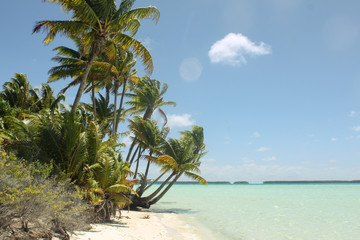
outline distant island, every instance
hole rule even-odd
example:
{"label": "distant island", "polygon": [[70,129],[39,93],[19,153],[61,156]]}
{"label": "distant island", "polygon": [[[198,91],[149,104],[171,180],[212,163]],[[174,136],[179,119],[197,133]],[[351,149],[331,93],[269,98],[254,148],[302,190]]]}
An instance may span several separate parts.
{"label": "distant island", "polygon": [[[245,181],[236,181],[232,183],[229,181],[208,181],[207,183],[212,185],[215,184],[224,185],[224,184],[228,185],[233,184],[249,184],[249,182]],[[178,181],[175,183],[176,185],[181,184],[200,184],[200,183],[193,181]],[[160,181],[156,182],[156,184],[162,184],[163,182],[164,181]],[[148,184],[151,184],[152,183],[150,180]]]}
{"label": "distant island", "polygon": [[[282,181],[263,181],[262,185],[263,184],[343,184],[360,183],[360,180],[290,180],[284,181],[280,180]],[[236,181],[232,183],[233,182],[227,181],[208,181],[209,186],[210,185],[217,185],[215,184],[222,185],[244,185],[251,184],[247,181]],[[176,185],[187,184],[200,184],[200,183],[193,181],[178,181],[174,184]],[[163,182],[164,181],[159,181],[155,183],[158,184],[162,184]],[[151,180],[150,182],[149,180],[148,184],[152,184]]]}
{"label": "distant island", "polygon": [[236,181],[232,184],[249,184],[249,182],[245,181]]}
{"label": "distant island", "polygon": [[[174,183],[177,185],[180,184],[200,184],[200,183],[193,181],[178,181]],[[206,183],[211,184],[231,184],[231,182],[227,181],[209,181]],[[163,183],[162,181],[158,181],[157,184],[161,184]],[[151,183],[150,181],[149,183]]]}
{"label": "distant island", "polygon": [[360,183],[360,180],[351,180],[353,181],[347,180],[304,180],[300,181],[264,181],[263,184],[334,184],[351,183]]}

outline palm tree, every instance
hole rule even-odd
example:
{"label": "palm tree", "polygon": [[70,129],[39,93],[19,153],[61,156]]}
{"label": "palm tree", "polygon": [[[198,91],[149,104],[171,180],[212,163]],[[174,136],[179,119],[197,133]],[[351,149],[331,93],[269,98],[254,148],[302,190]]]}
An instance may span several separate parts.
{"label": "palm tree", "polygon": [[101,79],[101,81],[96,81],[96,88],[104,88],[108,91],[109,87],[113,89],[114,97],[114,106],[117,106],[117,98],[119,94],[118,91],[121,85],[123,86],[121,95],[120,104],[118,110],[114,112],[113,130],[112,132],[114,136],[117,132],[117,127],[121,117],[124,113],[123,108],[123,104],[126,92],[129,87],[128,84],[132,87],[138,83],[140,79],[136,74],[137,70],[132,68],[136,65],[136,60],[133,55],[132,51],[125,51],[119,47],[113,44],[107,44],[106,47],[107,51],[104,52],[98,60],[97,65],[99,66],[96,70],[95,76],[98,75]]}
{"label": "palm tree", "polygon": [[[84,44],[84,48],[88,49],[89,57],[81,79],[80,84],[71,112],[75,113],[85,87],[87,78],[94,61],[98,55],[102,52],[106,41],[110,41],[124,49],[132,49],[137,57],[140,57],[145,66],[145,69],[151,73],[153,69],[152,57],[148,51],[134,36],[139,28],[141,19],[148,18],[158,21],[160,13],[157,8],[153,6],[131,9],[136,0],[122,0],[118,9],[115,0],[81,0],[77,1],[61,0],[45,0],[43,1],[56,2],[67,12],[71,12],[72,16],[70,20],[62,21],[52,21],[46,20],[36,23],[33,32],[38,32],[42,30],[47,31],[47,35],[44,42],[48,43],[52,41],[59,32],[71,38],[78,37]],[[130,32],[130,35],[125,34],[124,32]]]}
{"label": "palm tree", "polygon": [[[147,162],[147,166],[146,167],[144,176],[142,177],[141,184],[137,192],[140,198],[147,184],[147,179],[150,166],[151,162],[158,159],[152,159],[153,153],[158,154],[160,151],[160,145],[164,142],[167,135],[170,129],[167,127],[160,129],[157,125],[157,121],[148,119],[146,120],[142,119],[139,115],[133,119],[135,120],[130,120],[130,124],[129,127],[131,131],[134,135],[137,143],[138,143],[139,147],[138,151],[141,153],[138,158],[135,172],[135,178],[138,171],[140,156],[145,150],[149,151],[149,158]],[[133,158],[129,165],[131,166]]]}
{"label": "palm tree", "polygon": [[[70,87],[80,84],[83,73],[88,61],[88,55],[82,52],[82,47],[80,42],[77,38],[74,42],[75,42],[79,51],[63,46],[58,47],[53,50],[57,52],[57,56],[53,57],[52,60],[59,63],[60,65],[51,68],[48,73],[50,74],[48,82],[56,81],[60,79],[70,77],[74,79],[65,87],[61,91],[61,93],[65,93]],[[91,69],[89,73],[88,79],[91,80],[91,88],[89,82],[86,83],[85,89],[92,92],[92,102],[94,106],[96,104],[95,91],[95,80],[98,80],[99,76],[102,77],[101,73],[98,72],[98,69],[103,67],[103,64],[95,60]],[[97,113],[96,108],[92,108],[93,113],[94,117],[94,121],[97,121]]]}
{"label": "palm tree", "polygon": [[[106,133],[110,135],[111,131],[111,127],[113,116],[114,109],[114,105],[109,103],[109,99],[106,99],[102,94],[98,93],[99,97],[95,99],[95,104],[97,115],[97,123],[102,126],[101,129],[102,129],[104,134],[106,134]],[[95,106],[92,105],[87,105],[90,110]]]}
{"label": "palm tree", "polygon": [[27,161],[32,162],[38,159],[39,152],[40,150],[37,144],[35,144],[37,139],[37,135],[40,124],[35,118],[19,119],[13,116],[4,116],[3,119],[5,127],[0,130],[0,138],[5,142],[4,146],[5,150],[13,152],[20,158],[26,159]]}
{"label": "palm tree", "polygon": [[90,167],[91,170],[94,175],[94,179],[95,183],[91,183],[92,187],[91,191],[96,193],[101,196],[101,200],[102,199],[96,207],[98,212],[103,212],[102,216],[105,221],[109,222],[112,215],[115,215],[116,208],[121,208],[132,202],[126,195],[132,193],[136,195],[136,193],[131,187],[134,182],[126,180],[127,175],[131,173],[129,168],[128,168],[127,164],[118,161],[118,159],[114,156],[105,156],[105,158]]}
{"label": "palm tree", "polygon": [[42,110],[47,109],[51,111],[52,114],[56,110],[58,110],[61,105],[60,103],[61,101],[65,101],[65,96],[63,93],[59,93],[57,97],[54,94],[54,90],[47,84],[42,83],[41,89],[39,94],[34,95],[34,103],[32,107],[32,111],[35,112],[39,112]]}
{"label": "palm tree", "polygon": [[61,115],[52,116],[47,114],[38,115],[38,120],[41,123],[39,127],[37,141],[33,144],[37,144],[41,150],[38,157],[41,161],[48,162],[52,161],[58,172],[63,172],[69,176],[74,182],[78,183],[81,179],[83,174],[82,171],[87,161],[87,146],[86,131],[79,117],[75,118],[72,114],[66,112]]}
{"label": "palm tree", "polygon": [[144,76],[139,83],[137,88],[134,90],[134,94],[131,94],[131,99],[133,100],[126,102],[132,107],[127,111],[131,111],[133,114],[138,113],[144,113],[143,119],[149,119],[152,115],[155,110],[158,109],[165,119],[166,123],[166,116],[160,107],[167,105],[171,105],[176,106],[176,102],[167,101],[163,101],[163,95],[167,92],[168,85],[164,82],[161,87],[161,82],[154,79],[150,79],[148,76]]}
{"label": "palm tree", "polygon": [[[133,68],[136,63],[136,59],[133,58],[133,54],[129,51],[122,53],[119,48],[116,48],[116,52],[115,60],[113,68],[111,68],[111,72],[113,77],[114,85],[114,96],[115,94],[114,104],[116,107],[117,103],[118,88],[122,85],[122,90],[119,108],[118,107],[119,116],[121,116],[123,105],[123,103],[126,91],[128,81],[130,80],[131,83],[137,84],[140,81],[136,74],[138,72]],[[118,126],[119,120],[116,116],[117,112],[114,112],[113,134],[116,134]]]}
{"label": "palm tree", "polygon": [[[205,146],[202,142],[203,149],[197,152],[198,147],[194,136],[204,134],[200,133],[202,127],[193,127],[196,132],[190,132],[182,133],[183,136],[179,139],[170,139],[163,144],[162,151],[163,155],[157,158],[157,162],[162,162],[167,164],[162,169],[163,172],[171,172],[167,179],[151,194],[145,197],[139,198],[134,197],[132,207],[135,208],[139,206],[147,208],[156,203],[164,196],[178,179],[183,175],[184,175],[202,184],[207,184],[206,180],[199,175],[200,171],[199,167],[201,163],[200,158],[205,154],[203,151]],[[147,158],[151,160],[155,160],[154,157],[148,156]],[[162,190],[168,182],[169,184],[164,190]]]}
{"label": "palm tree", "polygon": [[30,110],[30,109],[34,102],[33,96],[37,95],[36,91],[32,88],[26,75],[24,74],[15,73],[13,78],[11,78],[11,81],[4,83],[3,86],[4,91],[1,92],[0,95],[3,99],[9,103],[11,107],[18,107],[25,111]]}
{"label": "palm tree", "polygon": [[188,138],[188,139],[192,139],[195,147],[194,152],[194,154],[198,154],[202,153],[203,154],[207,152],[204,152],[206,145],[205,147],[204,141],[204,137],[203,128],[200,126],[193,126],[192,129],[192,131],[185,131],[179,132],[182,134]]}
{"label": "palm tree", "polygon": [[[167,101],[163,101],[163,96],[166,92],[168,87],[166,83],[161,86],[160,82],[154,79],[150,79],[148,76],[144,76],[138,84],[134,90],[134,94],[129,94],[131,97],[131,101],[126,102],[131,106],[127,111],[133,114],[139,113],[143,113],[143,120],[150,119],[153,113],[157,109],[161,113],[164,118],[166,124],[166,116],[164,112],[161,107],[165,105],[171,105],[176,106],[176,102]],[[136,143],[135,139],[130,147],[126,160],[129,161],[133,149]]]}

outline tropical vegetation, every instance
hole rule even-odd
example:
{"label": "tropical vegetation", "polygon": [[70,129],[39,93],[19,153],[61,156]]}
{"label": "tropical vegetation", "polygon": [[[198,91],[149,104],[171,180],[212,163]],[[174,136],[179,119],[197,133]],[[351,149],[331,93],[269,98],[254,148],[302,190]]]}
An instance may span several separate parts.
{"label": "tropical vegetation", "polygon": [[[190,130],[182,132],[180,139],[170,138],[164,106],[176,106],[175,102],[164,100],[168,85],[148,76],[139,77],[135,68],[137,59],[141,60],[147,73],[151,74],[154,66],[150,53],[142,43],[134,38],[142,19],[148,18],[158,21],[160,14],[156,7],[132,8],[136,0],[123,0],[119,2],[106,0],[46,0],[58,4],[67,12],[71,14],[70,20],[60,21],[43,20],[37,23],[33,32],[46,31],[45,43],[51,42],[58,34],[62,34],[73,40],[76,48],[61,46],[55,48],[56,54],[53,60],[57,65],[50,69],[48,83],[43,83],[40,89],[33,88],[25,74],[15,73],[14,77],[3,84],[0,96],[0,237],[16,237],[15,227],[36,238],[58,234],[67,239],[72,231],[81,226],[74,222],[101,221],[110,221],[117,211],[126,208],[148,208],[160,200],[180,177],[185,176],[205,185],[207,181],[200,176],[201,157],[206,153],[205,148],[203,127],[195,126]],[[73,104],[66,104],[66,89],[79,85],[76,97]],[[71,81],[56,95],[49,83],[60,80]],[[150,169],[156,164],[160,171],[159,177],[150,180]],[[91,102],[81,102],[81,95],[91,93]],[[154,114],[156,110],[163,118],[155,119]],[[126,147],[124,138],[130,138],[131,142]],[[34,229],[44,229],[38,233]]]}

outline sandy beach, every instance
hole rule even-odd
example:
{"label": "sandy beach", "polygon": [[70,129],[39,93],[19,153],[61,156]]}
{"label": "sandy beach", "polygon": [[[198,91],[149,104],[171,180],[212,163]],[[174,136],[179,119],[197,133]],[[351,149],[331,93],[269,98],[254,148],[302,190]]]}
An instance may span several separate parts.
{"label": "sandy beach", "polygon": [[72,235],[71,239],[78,240],[101,240],[105,239],[110,240],[120,239],[125,240],[183,240],[201,240],[201,238],[195,234],[196,229],[180,219],[175,213],[156,213],[145,211],[140,212],[134,211],[122,211],[122,216],[113,219],[112,223],[92,224],[92,228],[88,231],[80,231],[76,232],[76,235]]}

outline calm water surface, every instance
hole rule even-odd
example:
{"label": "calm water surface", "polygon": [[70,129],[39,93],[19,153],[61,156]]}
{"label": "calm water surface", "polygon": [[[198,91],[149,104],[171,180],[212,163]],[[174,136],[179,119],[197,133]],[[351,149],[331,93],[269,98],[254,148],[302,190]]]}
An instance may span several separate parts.
{"label": "calm water surface", "polygon": [[191,225],[195,226],[199,234],[210,234],[213,239],[263,240],[360,240],[360,184],[328,184],[306,185],[211,185],[207,186],[193,185],[175,185],[157,205],[153,206],[153,210],[160,211],[174,212]]}

